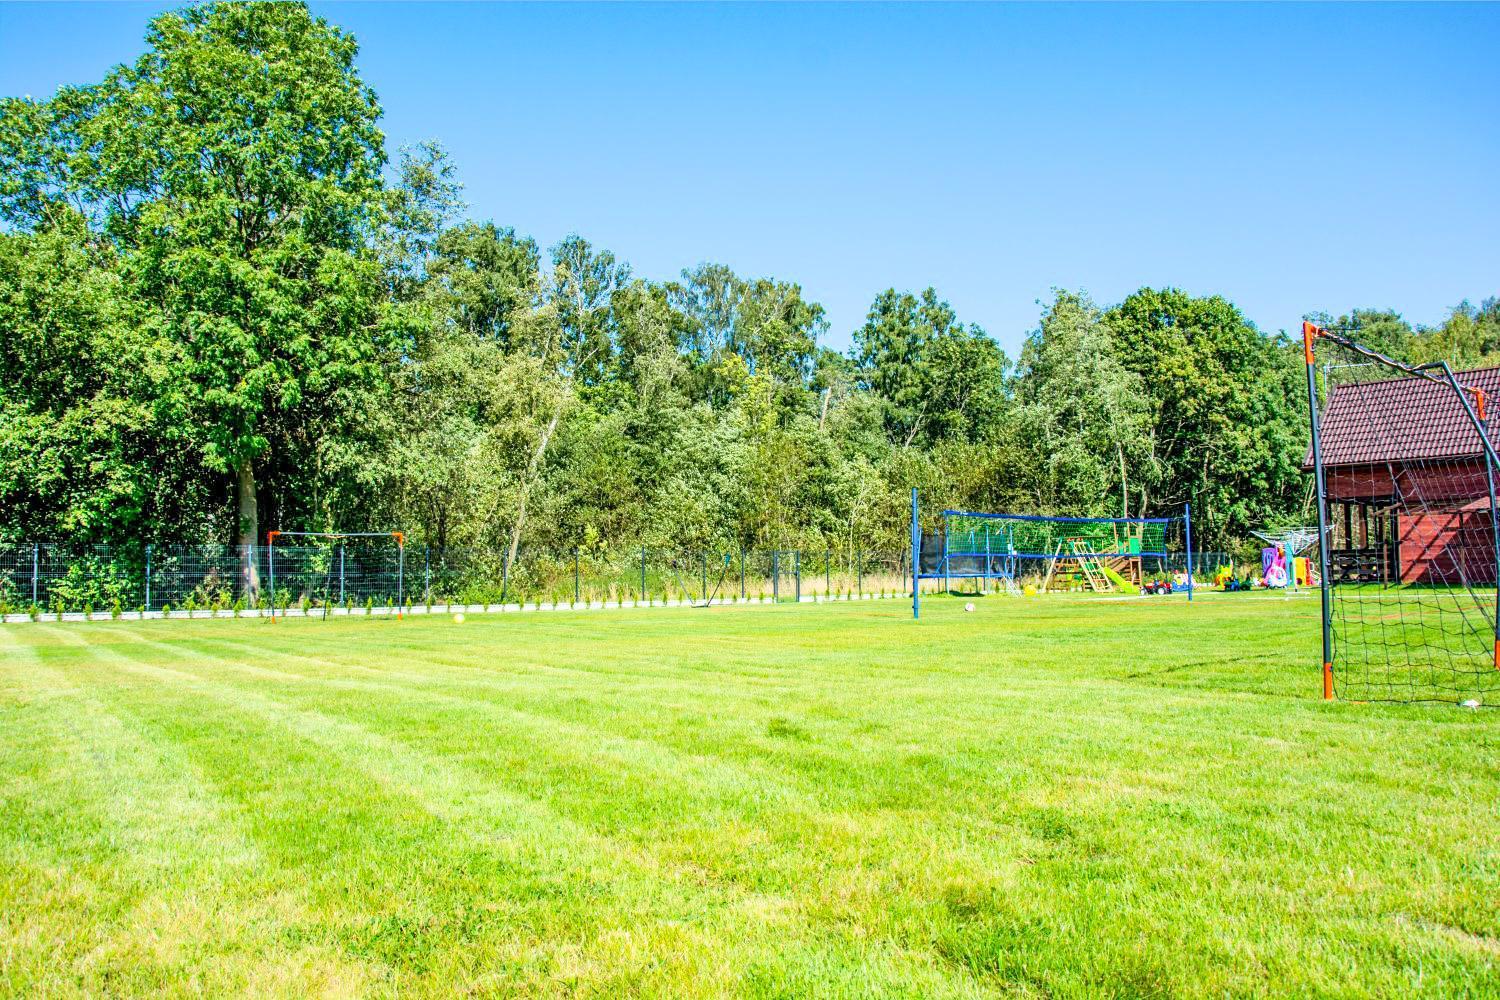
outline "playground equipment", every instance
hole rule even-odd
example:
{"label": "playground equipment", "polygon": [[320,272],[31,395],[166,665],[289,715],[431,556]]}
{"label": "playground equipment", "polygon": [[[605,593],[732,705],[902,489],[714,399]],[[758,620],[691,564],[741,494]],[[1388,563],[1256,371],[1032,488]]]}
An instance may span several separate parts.
{"label": "playground equipment", "polygon": [[914,617],[919,617],[921,580],[943,580],[943,590],[950,589],[954,580],[975,580],[981,589],[994,580],[1012,594],[1021,592],[1020,580],[1040,581],[1036,589],[1100,592],[1135,591],[1150,578],[1182,576],[1182,588],[1192,600],[1191,511],[1186,504],[1180,517],[1156,518],[1096,518],[943,510],[941,530],[923,534],[918,491],[913,488],[911,530]]}

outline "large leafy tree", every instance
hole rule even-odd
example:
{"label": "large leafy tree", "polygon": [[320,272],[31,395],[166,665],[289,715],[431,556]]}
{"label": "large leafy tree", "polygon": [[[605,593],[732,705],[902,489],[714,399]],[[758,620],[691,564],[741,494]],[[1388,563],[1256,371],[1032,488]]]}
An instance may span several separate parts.
{"label": "large leafy tree", "polygon": [[[190,7],[152,20],[145,54],[85,91],[63,93],[42,137],[23,150],[30,190],[8,192],[15,212],[39,216],[55,201],[76,204],[118,248],[122,276],[148,330],[173,347],[174,396],[169,405],[203,461],[233,481],[237,541],[252,544],[258,535],[263,484],[293,474],[337,414],[340,389],[375,376],[379,354],[396,345],[384,305],[382,273],[371,247],[382,218],[383,140],[375,95],[358,79],[354,39],[294,4],[221,4]],[[302,512],[284,496],[279,513],[292,517]],[[247,583],[255,590],[254,560],[246,559]]]}
{"label": "large leafy tree", "polygon": [[1153,465],[1160,469],[1157,487],[1140,492],[1140,512],[1171,513],[1192,501],[1202,538],[1220,541],[1244,536],[1251,527],[1274,518],[1300,493],[1301,477],[1298,467],[1304,435],[1305,405],[1293,354],[1283,341],[1261,334],[1230,301],[1218,296],[1194,297],[1177,289],[1139,289],[1105,314],[1122,365],[1139,376],[1148,401]]}
{"label": "large leafy tree", "polygon": [[865,384],[884,400],[887,431],[893,442],[904,448],[946,440],[981,438],[995,430],[1007,406],[1009,360],[979,326],[960,324],[953,308],[930,287],[918,295],[888,289],[877,296],[862,327],[854,333],[854,353]]}
{"label": "large leafy tree", "polygon": [[1021,426],[1033,459],[1022,466],[1022,480],[1030,484],[1033,499],[1041,509],[1070,514],[1131,514],[1132,483],[1138,503],[1143,503],[1159,477],[1152,446],[1155,431],[1142,377],[1121,364],[1115,338],[1098,307],[1086,295],[1060,290],[1021,350],[1019,383]]}

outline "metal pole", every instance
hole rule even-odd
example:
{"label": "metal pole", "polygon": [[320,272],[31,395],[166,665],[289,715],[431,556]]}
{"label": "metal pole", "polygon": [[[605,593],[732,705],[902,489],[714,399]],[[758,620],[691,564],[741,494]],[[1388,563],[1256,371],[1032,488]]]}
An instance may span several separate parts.
{"label": "metal pole", "polygon": [[[1496,524],[1500,510],[1497,506],[1494,466],[1494,450],[1485,432],[1481,419],[1476,413],[1466,394],[1460,387],[1446,361],[1440,365],[1450,384],[1462,402],[1472,425],[1480,438],[1485,459],[1486,477],[1490,507],[1493,564],[1496,572],[1496,606],[1493,618],[1494,634],[1493,665],[1500,670],[1500,524]],[[1485,399],[1481,393],[1479,400],[1482,415]]]}
{"label": "metal pole", "polygon": [[147,544],[145,548],[145,606],[146,610],[150,610],[151,604],[151,581],[152,559],[152,544]]}
{"label": "metal pole", "polygon": [[800,556],[800,549],[794,551],[795,592],[795,601],[800,604],[801,596]]}
{"label": "metal pole", "polygon": [[831,568],[832,556],[831,547],[826,547],[825,560],[825,600],[831,599],[832,595],[831,578]]}
{"label": "metal pole", "polygon": [[39,544],[33,543],[32,592],[32,605],[36,607],[38,600],[39,557]]}
{"label": "metal pole", "polygon": [[430,544],[424,544],[424,603],[431,604],[430,565]]}
{"label": "metal pole", "polygon": [[[273,623],[276,619],[276,592],[274,570],[274,536],[269,536],[268,541],[268,571],[271,596],[271,614],[270,619]],[[254,560],[253,545],[249,558]]]}
{"label": "metal pole", "polygon": [[574,605],[578,604],[580,597],[580,559],[579,548],[575,546],[574,572],[575,584],[575,595],[573,601]]}
{"label": "metal pole", "polygon": [[984,525],[985,537],[985,561],[983,574],[981,576],[981,581],[982,593],[987,593],[987,584],[991,570],[991,548],[989,528],[988,524]]}
{"label": "metal pole", "polygon": [[745,555],[745,550],[742,544],[739,553],[740,598],[743,602],[746,597]]}
{"label": "metal pole", "polygon": [[404,539],[398,542],[398,583],[397,606],[397,616],[399,620],[402,617],[404,600]]}
{"label": "metal pole", "polygon": [[340,542],[339,547],[339,605],[345,604],[345,543]]}
{"label": "metal pole", "polygon": [[779,603],[779,551],[772,549],[771,558],[772,577],[773,591],[773,602]]}
{"label": "metal pole", "polygon": [[1331,610],[1331,571],[1326,518],[1326,491],[1319,430],[1316,364],[1314,359],[1313,344],[1318,332],[1316,325],[1303,321],[1303,331],[1311,436],[1317,498],[1320,562],[1323,672],[1323,694],[1326,701],[1334,698],[1332,655]]}
{"label": "metal pole", "polygon": [[914,619],[918,619],[920,615],[919,570],[920,534],[918,515],[919,511],[918,489],[914,487],[911,493],[911,516],[910,531],[912,603]]}
{"label": "metal pole", "polygon": [[1188,601],[1192,603],[1194,592],[1194,585],[1192,555],[1191,512],[1190,503],[1185,503],[1185,533],[1186,559],[1188,590]]}

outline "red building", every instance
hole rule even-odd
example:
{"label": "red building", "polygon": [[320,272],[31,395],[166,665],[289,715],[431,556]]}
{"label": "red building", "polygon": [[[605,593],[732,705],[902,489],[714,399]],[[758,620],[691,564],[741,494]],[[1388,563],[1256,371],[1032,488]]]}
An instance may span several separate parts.
{"label": "red building", "polygon": [[[1334,582],[1428,583],[1495,582],[1496,568],[1483,446],[1459,398],[1447,384],[1413,377],[1335,386],[1319,422],[1331,532],[1329,574]],[[1500,367],[1456,373],[1459,384],[1484,391],[1487,401],[1484,428],[1492,443],[1500,444]],[[1310,449],[1302,468],[1313,469]]]}

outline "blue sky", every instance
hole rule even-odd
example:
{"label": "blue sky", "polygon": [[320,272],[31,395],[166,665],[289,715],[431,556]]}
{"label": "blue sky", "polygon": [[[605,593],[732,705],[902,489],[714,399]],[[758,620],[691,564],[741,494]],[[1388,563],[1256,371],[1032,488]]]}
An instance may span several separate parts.
{"label": "blue sky", "polygon": [[[381,96],[391,146],[435,137],[455,155],[475,218],[491,218],[550,243],[575,230],[659,280],[709,259],[747,274],[794,279],[830,312],[830,345],[844,347],[878,289],[936,287],[965,320],[981,324],[1014,354],[1053,287],[1083,288],[1106,304],[1147,283],[1227,295],[1265,330],[1293,327],[1305,311],[1390,306],[1417,322],[1436,323],[1457,300],[1500,294],[1500,59],[1500,6],[1085,5],[1065,6],[609,6],[315,3],[314,10],[352,31],[361,42],[360,70]],[[0,93],[45,96],[63,82],[88,82],[139,53],[146,18],[166,4],[0,5]]]}

